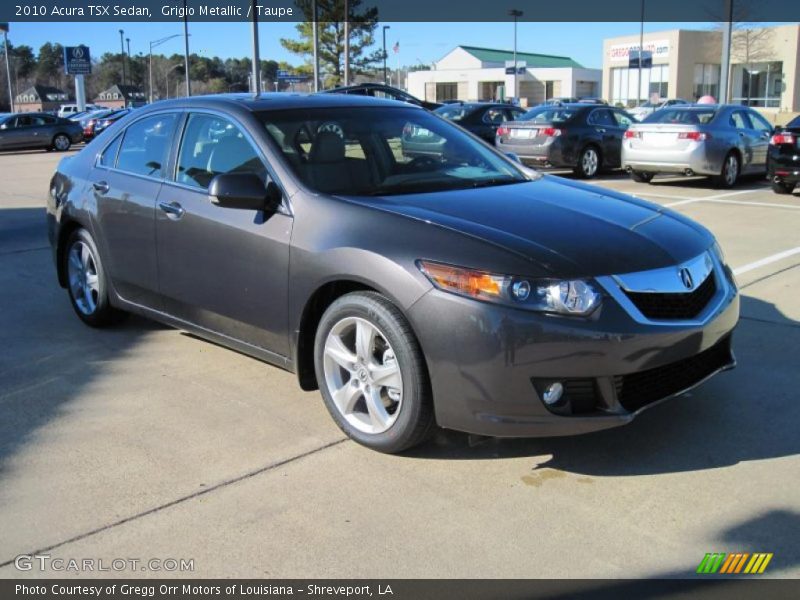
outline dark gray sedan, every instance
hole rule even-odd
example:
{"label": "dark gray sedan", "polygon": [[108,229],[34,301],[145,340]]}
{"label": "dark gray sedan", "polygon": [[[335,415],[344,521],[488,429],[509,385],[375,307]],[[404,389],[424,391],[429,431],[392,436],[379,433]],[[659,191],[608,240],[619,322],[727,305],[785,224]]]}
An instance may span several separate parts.
{"label": "dark gray sedan", "polygon": [[51,150],[66,151],[75,143],[82,141],[83,135],[82,127],[78,123],[62,118],[44,113],[22,113],[9,115],[0,119],[0,150],[12,150],[41,148]]}
{"label": "dark gray sedan", "polygon": [[[626,424],[645,408],[691,388],[734,363],[730,338],[739,316],[736,282],[713,236],[700,225],[667,209],[611,191],[536,173],[516,163],[454,125],[416,106],[356,96],[271,94],[200,97],[167,101],[132,112],[75,156],[61,163],[51,182],[47,221],[59,280],[79,318],[90,326],[108,326],[130,312],[153,318],[295,372],[303,390],[319,388],[331,416],[348,436],[379,451],[399,452],[423,441],[436,426],[492,436],[544,436],[582,433]],[[438,155],[409,155],[404,151],[403,132],[425,130],[443,140]]]}

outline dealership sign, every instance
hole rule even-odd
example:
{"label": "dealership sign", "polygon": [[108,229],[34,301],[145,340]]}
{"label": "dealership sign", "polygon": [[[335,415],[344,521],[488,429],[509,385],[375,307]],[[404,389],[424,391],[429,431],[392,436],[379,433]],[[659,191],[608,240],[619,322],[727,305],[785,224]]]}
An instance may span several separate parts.
{"label": "dealership sign", "polygon": [[65,72],[70,75],[87,75],[91,74],[91,61],[89,48],[83,45],[73,47],[64,47],[64,58]]}
{"label": "dealership sign", "polygon": [[[626,44],[618,44],[612,45],[609,49],[609,55],[608,57],[611,62],[622,63],[629,63],[632,52],[636,58],[638,55],[639,47],[639,43],[628,43]],[[670,46],[669,40],[644,41],[644,53],[645,61],[649,52],[653,61],[668,58]]]}

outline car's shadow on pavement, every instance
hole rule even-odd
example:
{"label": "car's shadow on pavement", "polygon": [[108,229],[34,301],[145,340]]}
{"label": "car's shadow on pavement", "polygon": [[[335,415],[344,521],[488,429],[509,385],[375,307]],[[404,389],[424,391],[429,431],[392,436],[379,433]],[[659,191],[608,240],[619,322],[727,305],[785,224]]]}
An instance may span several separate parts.
{"label": "car's shadow on pavement", "polygon": [[576,474],[594,476],[632,476],[712,469],[749,461],[790,456],[800,453],[800,405],[797,394],[799,380],[796,349],[800,346],[800,323],[786,317],[772,304],[747,296],[742,296],[742,319],[734,335],[734,350],[738,360],[738,368],[718,375],[688,394],[669,400],[642,413],[630,425],[581,436],[531,439],[484,439],[473,446],[466,434],[442,431],[428,444],[409,452],[407,456],[420,459],[469,460],[486,460],[516,457],[536,457],[535,468],[546,467]]}

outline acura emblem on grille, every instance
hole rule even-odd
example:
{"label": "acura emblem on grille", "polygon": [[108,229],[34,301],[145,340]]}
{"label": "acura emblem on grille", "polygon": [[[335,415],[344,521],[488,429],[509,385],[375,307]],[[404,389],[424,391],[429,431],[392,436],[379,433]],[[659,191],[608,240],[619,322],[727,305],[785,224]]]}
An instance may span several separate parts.
{"label": "acura emblem on grille", "polygon": [[682,282],[687,289],[691,290],[694,285],[693,279],[691,273],[688,268],[683,267],[679,271],[679,276]]}

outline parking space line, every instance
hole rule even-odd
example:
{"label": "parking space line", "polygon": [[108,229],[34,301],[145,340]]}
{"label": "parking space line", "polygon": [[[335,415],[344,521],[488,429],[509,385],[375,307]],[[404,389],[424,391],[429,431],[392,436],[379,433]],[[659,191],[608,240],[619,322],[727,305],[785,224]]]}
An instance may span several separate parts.
{"label": "parking space line", "polygon": [[765,257],[761,259],[741,266],[734,269],[733,270],[734,275],[740,275],[767,265],[795,255],[800,254],[800,247],[796,247],[791,249]]}
{"label": "parking space line", "polygon": [[797,206],[788,204],[784,204],[761,202],[755,202],[731,200],[719,199],[710,199],[709,202],[714,203],[725,204],[742,205],[760,207],[786,208],[795,210],[800,209],[800,205]]}

